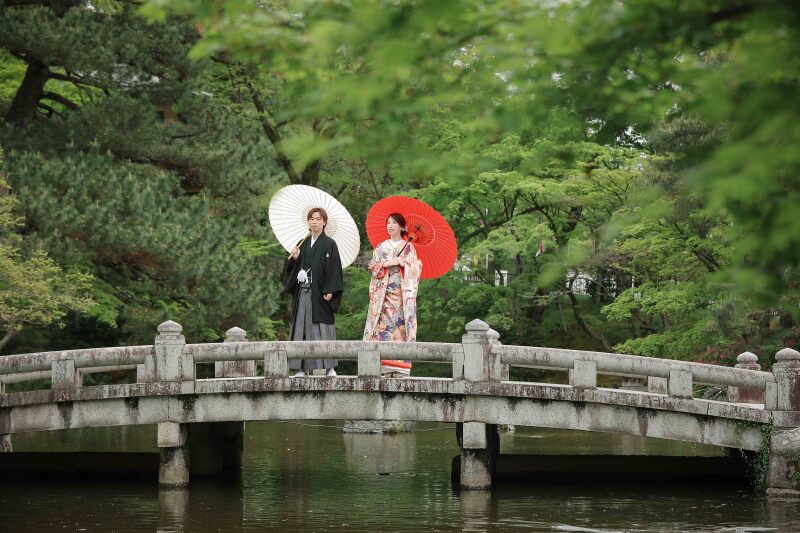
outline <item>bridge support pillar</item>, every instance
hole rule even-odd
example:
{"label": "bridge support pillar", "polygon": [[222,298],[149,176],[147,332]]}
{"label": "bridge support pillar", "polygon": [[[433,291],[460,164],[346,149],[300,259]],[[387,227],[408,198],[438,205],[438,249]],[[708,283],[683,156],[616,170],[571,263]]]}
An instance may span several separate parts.
{"label": "bridge support pillar", "polygon": [[457,425],[457,439],[461,447],[460,476],[460,483],[461,489],[470,490],[486,490],[491,488],[495,462],[499,451],[499,436],[496,425],[474,422],[466,422]]}
{"label": "bridge support pillar", "polygon": [[800,375],[800,352],[786,348],[776,353],[776,362],[773,366],[776,388],[776,405],[773,414],[775,425],[770,441],[770,457],[766,483],[768,496],[773,497],[800,499],[800,426]]}
{"label": "bridge support pillar", "polygon": [[160,452],[159,483],[162,487],[171,488],[187,487],[189,483],[189,459],[188,430],[187,425],[173,422],[158,423],[157,435]]}
{"label": "bridge support pillar", "polygon": [[13,452],[12,436],[8,434],[3,434],[5,435],[0,435],[0,453]]}

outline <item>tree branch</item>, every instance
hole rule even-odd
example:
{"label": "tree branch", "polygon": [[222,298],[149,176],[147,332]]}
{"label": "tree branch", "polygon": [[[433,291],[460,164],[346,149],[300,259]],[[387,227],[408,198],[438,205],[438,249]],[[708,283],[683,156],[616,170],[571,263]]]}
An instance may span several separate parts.
{"label": "tree branch", "polygon": [[46,91],[42,93],[42,98],[52,100],[56,102],[60,103],[66,107],[73,110],[78,110],[79,106],[67,98],[59,94]]}

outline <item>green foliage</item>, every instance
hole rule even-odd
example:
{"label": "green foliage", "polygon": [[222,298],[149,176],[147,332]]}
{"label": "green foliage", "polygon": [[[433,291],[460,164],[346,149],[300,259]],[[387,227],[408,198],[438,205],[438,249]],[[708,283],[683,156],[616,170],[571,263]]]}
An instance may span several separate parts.
{"label": "green foliage", "polygon": [[[92,277],[76,270],[65,272],[41,249],[24,250],[28,244],[18,231],[22,221],[17,213],[18,201],[4,177],[0,173],[0,327],[5,335],[0,342],[0,350],[23,328],[32,327],[63,326],[63,318],[70,312],[88,312],[95,304],[88,293]],[[3,154],[0,150],[0,164]]]}
{"label": "green foliage", "polygon": [[[63,12],[41,6],[14,6],[0,22],[0,64],[11,66],[0,80],[0,109],[11,109],[2,141],[9,153],[6,165],[26,216],[24,232],[60,264],[93,274],[94,307],[73,320],[77,332],[83,320],[115,332],[117,342],[145,341],[162,318],[180,318],[195,339],[216,339],[232,324],[249,329],[253,338],[285,338],[287,309],[277,298],[284,254],[265,227],[269,196],[286,182],[315,184],[337,196],[361,222],[373,201],[396,193],[419,197],[443,212],[456,232],[461,256],[455,270],[441,279],[422,282],[418,303],[420,340],[458,341],[465,323],[480,316],[501,333],[503,342],[611,350],[657,356],[731,363],[737,350],[760,351],[768,365],[772,349],[795,338],[800,270],[800,227],[791,220],[798,195],[799,79],[797,13],[790,2],[677,2],[665,0],[540,3],[471,0],[357,1],[352,2],[151,0],[139,8],[151,26],[126,3],[80,4]],[[369,276],[351,267],[337,327],[340,339],[361,338]],[[12,87],[21,83],[23,63],[34,74],[39,61],[48,64],[46,93],[21,121]],[[155,120],[156,107],[182,113],[188,122]]]}

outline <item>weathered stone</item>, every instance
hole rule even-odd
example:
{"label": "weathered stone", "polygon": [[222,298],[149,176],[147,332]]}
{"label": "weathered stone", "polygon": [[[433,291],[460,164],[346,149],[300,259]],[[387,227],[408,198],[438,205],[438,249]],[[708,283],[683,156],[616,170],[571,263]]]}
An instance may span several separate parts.
{"label": "weathered stone", "polygon": [[284,350],[277,350],[270,353],[266,353],[264,357],[264,372],[265,378],[273,378],[288,377],[288,364],[287,355]]}
{"label": "weathered stone", "polygon": [[[742,403],[752,403],[761,404],[765,403],[765,391],[756,389],[736,387],[727,387],[727,400],[731,402]],[[750,352],[744,352],[737,356],[737,363],[734,367],[746,370],[760,371],[761,367],[758,363],[758,357],[754,354]]]}
{"label": "weathered stone", "polygon": [[464,368],[465,356],[463,346],[459,346],[459,347],[453,350],[452,373],[452,379],[456,380],[460,380],[464,379]]}
{"label": "weathered stone", "polygon": [[490,341],[488,334],[489,328],[487,324],[477,319],[467,324],[467,332],[462,338],[462,345],[464,352],[464,379],[471,381],[480,381],[499,380],[501,372],[500,359],[499,355],[492,353]]}
{"label": "weathered stone", "polygon": [[776,354],[776,362],[773,366],[773,373],[777,387],[777,410],[792,411],[800,411],[800,352],[785,347]]}
{"label": "weathered stone", "polygon": [[778,429],[774,430],[771,436],[770,445],[772,453],[776,453],[784,455],[798,455],[798,460],[800,460],[800,428],[795,428],[791,429]]}
{"label": "weathered stone", "polygon": [[767,383],[765,391],[765,409],[773,411],[777,409],[778,388],[776,383]]}
{"label": "weathered stone", "polygon": [[464,422],[463,425],[462,448],[467,449],[483,449],[487,448],[487,431],[485,423],[477,422]]}
{"label": "weathered stone", "polygon": [[159,485],[166,488],[174,488],[185,487],[189,485],[189,450],[188,446],[183,446],[179,447],[160,448]]}
{"label": "weathered stone", "polygon": [[[159,333],[154,342],[155,364],[155,373],[157,381],[177,382],[194,380],[195,376],[194,360],[192,354],[182,352],[185,345],[185,338],[180,334],[182,327],[174,321],[167,321],[158,326]],[[147,366],[147,359],[144,364]]]}
{"label": "weathered stone", "polygon": [[691,372],[681,370],[671,369],[669,374],[668,393],[670,397],[683,398],[691,398],[693,395],[692,376]]}
{"label": "weathered stone", "polygon": [[159,448],[184,446],[187,442],[187,435],[188,433],[186,424],[182,424],[173,422],[163,422],[158,424],[157,431],[157,444]]}
{"label": "weathered stone", "polygon": [[358,375],[361,377],[380,377],[381,373],[380,368],[380,352],[376,351],[358,351]]}
{"label": "weathered stone", "polygon": [[5,434],[0,436],[0,453],[14,452],[13,451],[12,436]]}
{"label": "weathered stone", "polygon": [[[228,378],[251,377],[256,376],[256,362],[253,360],[243,360],[239,361],[219,361],[215,362],[215,378]],[[232,327],[226,333],[226,338],[222,343],[236,343],[247,342],[245,329],[237,327]]]}
{"label": "weathered stone", "polygon": [[76,385],[77,378],[74,360],[60,360],[52,362],[52,367],[51,389],[57,389],[74,388]]}
{"label": "weathered stone", "polygon": [[647,389],[649,393],[654,394],[668,395],[668,378],[663,378],[650,376],[646,379],[648,379]]}
{"label": "weathered stone", "polygon": [[590,388],[595,388],[597,384],[597,375],[596,362],[592,361],[575,360],[573,371],[570,375],[571,385],[575,387]]}

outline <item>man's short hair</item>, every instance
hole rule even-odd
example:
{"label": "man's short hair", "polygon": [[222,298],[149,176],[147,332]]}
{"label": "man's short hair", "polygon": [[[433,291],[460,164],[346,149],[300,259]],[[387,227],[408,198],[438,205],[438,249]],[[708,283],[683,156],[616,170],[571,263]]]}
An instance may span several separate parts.
{"label": "man's short hair", "polygon": [[314,213],[319,213],[322,218],[324,223],[327,224],[328,222],[328,215],[325,209],[324,209],[320,207],[317,207],[313,208],[309,211],[307,216],[307,220],[310,220]]}

